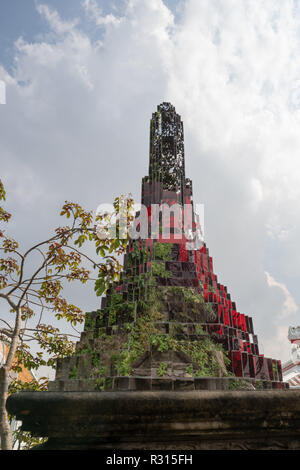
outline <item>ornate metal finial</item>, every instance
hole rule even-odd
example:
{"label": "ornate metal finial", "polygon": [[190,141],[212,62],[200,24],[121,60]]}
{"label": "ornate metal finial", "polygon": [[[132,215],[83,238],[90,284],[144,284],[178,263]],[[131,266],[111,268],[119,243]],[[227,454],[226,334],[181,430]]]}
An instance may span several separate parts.
{"label": "ornate metal finial", "polygon": [[153,113],[150,125],[150,154],[149,175],[150,181],[154,181],[162,183],[163,189],[170,191],[182,191],[185,186],[184,148],[183,125],[180,117],[176,112],[175,108],[169,103],[164,102],[157,106],[157,112]]}

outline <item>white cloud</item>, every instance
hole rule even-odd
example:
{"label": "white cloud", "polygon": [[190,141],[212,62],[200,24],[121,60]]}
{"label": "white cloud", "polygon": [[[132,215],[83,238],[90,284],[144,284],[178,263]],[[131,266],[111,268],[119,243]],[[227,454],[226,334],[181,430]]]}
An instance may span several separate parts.
{"label": "white cloud", "polygon": [[77,19],[71,22],[67,21],[62,21],[57,11],[51,9],[48,5],[44,4],[38,4],[37,7],[37,11],[45,18],[49,25],[53,30],[55,32],[59,35],[67,33],[73,33],[74,27],[78,24],[79,20]]}
{"label": "white cloud", "polygon": [[[266,344],[265,354],[280,354],[271,339],[277,336],[279,312],[289,315],[279,321],[296,321],[295,305],[300,301],[300,294],[288,295],[284,288],[292,292],[287,283],[300,277],[300,225],[299,210],[300,188],[300,133],[299,82],[300,78],[299,39],[299,12],[292,1],[232,0],[189,0],[181,4],[182,11],[176,24],[172,13],[161,0],[127,0],[125,10],[103,13],[95,0],[85,0],[83,16],[68,22],[46,4],[37,6],[39,13],[46,19],[52,34],[31,43],[19,38],[16,44],[15,70],[13,76],[1,67],[0,78],[7,83],[7,103],[0,116],[2,169],[5,176],[20,168],[20,175],[34,175],[23,178],[29,201],[36,200],[35,213],[30,203],[25,213],[18,195],[20,191],[12,178],[6,178],[8,197],[21,221],[31,219],[36,233],[48,230],[59,222],[54,216],[65,199],[73,199],[93,209],[101,203],[110,203],[115,195],[131,191],[139,199],[141,178],[148,169],[148,125],[151,114],[161,101],[171,101],[184,120],[186,148],[186,173],[193,178],[194,203],[205,203],[205,233],[220,281],[226,284],[241,311],[253,317],[260,342]],[[278,243],[274,258],[279,259],[278,284],[271,269],[265,266],[265,250],[272,238]],[[87,17],[100,27],[99,37],[92,37],[82,28]],[[31,241],[33,227],[22,223],[22,236]],[[41,187],[45,197],[38,197]]]}
{"label": "white cloud", "polygon": [[102,11],[99,6],[96,0],[84,0],[82,3],[83,7],[86,12],[95,22],[98,26],[104,26],[110,24],[116,25],[120,23],[121,20],[112,14],[108,14],[104,16],[102,15]]}
{"label": "white cloud", "polygon": [[282,363],[290,360],[290,353],[291,345],[288,339],[288,326],[284,325],[278,325],[274,333],[270,336],[266,336],[263,346],[263,350],[268,351],[272,351],[272,357],[280,359]]}
{"label": "white cloud", "polygon": [[276,287],[280,289],[281,289],[284,294],[285,298],[284,302],[282,306],[282,310],[280,311],[279,316],[282,318],[289,316],[298,312],[298,307],[294,299],[287,288],[284,284],[277,281],[267,272],[265,272],[267,280],[268,285],[271,287]]}
{"label": "white cloud", "polygon": [[[175,103],[185,119],[186,147],[190,149],[187,165],[193,175],[195,200],[205,202],[206,228],[207,240],[214,258],[217,272],[228,286],[240,309],[245,310],[253,317],[262,343],[275,333],[278,319],[273,311],[287,311],[294,306],[283,295],[269,288],[264,276],[265,250],[271,236],[279,242],[273,254],[274,259],[281,257],[281,276],[300,276],[299,249],[296,244],[299,239],[300,160],[298,156],[300,145],[298,99],[300,63],[298,56],[299,40],[299,12],[295,11],[293,2],[231,1],[203,1],[189,0],[184,15],[175,35],[172,64],[169,68],[168,95],[177,97]],[[266,354],[276,350],[270,341]]]}

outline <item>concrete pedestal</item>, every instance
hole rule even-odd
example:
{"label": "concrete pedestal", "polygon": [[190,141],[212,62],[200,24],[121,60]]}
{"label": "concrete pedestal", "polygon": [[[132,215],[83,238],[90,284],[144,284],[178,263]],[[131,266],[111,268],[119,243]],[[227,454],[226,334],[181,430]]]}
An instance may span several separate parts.
{"label": "concrete pedestal", "polygon": [[261,449],[300,449],[300,391],[269,390],[271,391],[177,391],[86,392],[20,392],[8,398],[7,410],[23,422],[23,429],[41,437],[48,436],[48,442],[41,447],[46,450],[85,450],[89,449],[150,450]]}

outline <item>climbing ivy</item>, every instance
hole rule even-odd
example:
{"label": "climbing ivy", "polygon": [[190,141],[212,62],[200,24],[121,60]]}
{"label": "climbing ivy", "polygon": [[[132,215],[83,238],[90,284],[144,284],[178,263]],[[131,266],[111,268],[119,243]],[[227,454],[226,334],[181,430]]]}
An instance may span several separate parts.
{"label": "climbing ivy", "polygon": [[156,276],[164,278],[170,278],[171,276],[171,272],[166,270],[165,265],[165,263],[160,261],[152,261],[152,273],[155,277]]}
{"label": "climbing ivy", "polygon": [[69,372],[69,379],[77,379],[78,375],[78,369],[76,365],[74,365],[72,369]]}
{"label": "climbing ivy", "polygon": [[156,242],[154,245],[154,255],[156,260],[161,260],[168,261],[172,260],[172,252],[173,244],[171,243],[164,243]]}
{"label": "climbing ivy", "polygon": [[[171,289],[167,288],[153,289],[147,303],[140,300],[138,310],[140,313],[134,325],[132,325],[128,343],[128,348],[123,350],[119,356],[115,358],[119,375],[129,375],[132,371],[132,365],[145,351],[149,351],[152,346],[160,352],[173,351],[179,351],[184,353],[190,359],[192,364],[188,370],[193,370],[196,377],[205,376],[215,376],[220,374],[220,371],[224,376],[224,372],[217,358],[217,351],[222,351],[225,368],[229,368],[230,362],[226,352],[223,349],[222,345],[215,343],[203,329],[198,324],[197,334],[203,336],[196,340],[191,340],[188,335],[183,339],[177,339],[178,333],[184,333],[179,324],[174,324],[170,330],[169,334],[162,334],[158,328],[158,324],[162,317],[160,311],[161,303],[164,299],[164,295]],[[189,302],[193,294],[200,303],[200,294],[195,294],[189,291]]]}
{"label": "climbing ivy", "polygon": [[169,365],[165,362],[161,362],[157,371],[158,376],[162,377],[162,376],[166,375],[167,371],[167,366]]}
{"label": "climbing ivy", "polygon": [[[191,288],[187,289],[182,287],[158,287],[155,283],[155,278],[148,273],[144,275],[144,295],[135,301],[127,302],[127,308],[135,314],[135,318],[122,324],[111,327],[118,329],[118,334],[107,334],[107,328],[98,328],[98,350],[86,346],[81,350],[81,354],[87,353],[92,355],[92,362],[93,370],[91,376],[94,380],[96,390],[105,390],[105,379],[112,374],[116,376],[129,376],[133,374],[134,364],[145,352],[153,350],[160,352],[166,352],[171,351],[184,353],[187,363],[185,373],[195,377],[227,375],[232,375],[225,372],[218,358],[218,352],[222,351],[224,366],[229,370],[230,360],[220,344],[215,343],[199,324],[195,326],[196,339],[185,333],[184,323],[169,322],[169,333],[163,333],[159,326],[163,320],[163,312],[166,306],[166,300],[178,295],[186,303],[191,306],[197,306],[201,304],[209,308],[201,293]],[[126,304],[121,293],[112,292],[107,309],[109,324],[113,323]],[[163,377],[167,369],[167,362],[161,362],[157,370],[157,375]],[[111,365],[109,369],[100,361],[103,354],[108,357],[108,361]],[[74,369],[72,377],[77,377],[77,373]],[[159,260],[156,264],[162,264]]]}

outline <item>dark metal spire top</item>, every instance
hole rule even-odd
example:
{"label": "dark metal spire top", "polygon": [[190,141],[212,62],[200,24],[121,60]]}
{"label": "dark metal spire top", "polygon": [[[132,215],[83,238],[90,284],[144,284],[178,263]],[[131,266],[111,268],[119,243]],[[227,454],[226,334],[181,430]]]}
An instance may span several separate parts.
{"label": "dark metal spire top", "polygon": [[182,191],[185,186],[184,146],[183,128],[183,124],[180,117],[176,112],[174,107],[169,103],[164,102],[157,106],[157,112],[153,113],[150,125],[150,152],[149,175],[150,181],[154,181],[162,183],[163,189],[170,191]]}

